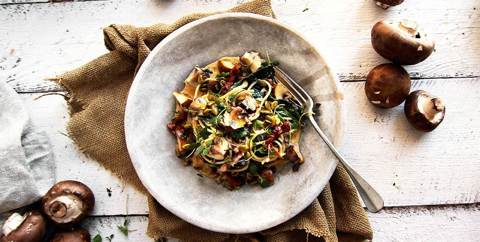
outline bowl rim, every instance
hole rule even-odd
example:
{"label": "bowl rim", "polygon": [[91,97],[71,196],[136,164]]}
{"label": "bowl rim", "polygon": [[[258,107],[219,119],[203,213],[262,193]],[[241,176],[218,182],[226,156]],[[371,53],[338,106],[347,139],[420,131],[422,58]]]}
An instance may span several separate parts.
{"label": "bowl rim", "polygon": [[162,195],[157,193],[147,182],[143,174],[139,170],[140,164],[130,150],[134,148],[129,145],[129,137],[134,135],[128,133],[129,125],[126,119],[133,108],[133,102],[129,102],[138,87],[139,80],[143,78],[147,68],[160,50],[166,45],[177,37],[195,26],[211,21],[227,18],[251,18],[268,22],[271,24],[276,25],[294,34],[311,46],[314,54],[325,63],[325,72],[334,84],[334,91],[342,97],[337,103],[338,107],[338,122],[337,132],[333,133],[332,142],[339,148],[343,141],[343,137],[345,122],[345,109],[343,101],[343,92],[338,77],[332,69],[325,57],[321,55],[318,46],[309,41],[305,36],[277,20],[273,18],[251,13],[219,13],[193,21],[179,28],[171,33],[160,42],[154,48],[143,62],[134,78],[127,97],[124,119],[124,130],[127,149],[132,163],[140,180],[148,191],[160,205],[176,216],[189,223],[204,229],[216,232],[236,234],[254,233],[274,227],[291,219],[310,205],[319,195],[324,189],[336,169],[337,163],[336,159],[328,168],[327,173],[328,178],[322,183],[319,190],[311,193],[309,197],[303,200],[304,202],[281,219],[273,220],[268,223],[258,224],[247,229],[237,229],[226,226],[221,228],[202,219],[196,219],[175,206],[171,207],[162,197]]}

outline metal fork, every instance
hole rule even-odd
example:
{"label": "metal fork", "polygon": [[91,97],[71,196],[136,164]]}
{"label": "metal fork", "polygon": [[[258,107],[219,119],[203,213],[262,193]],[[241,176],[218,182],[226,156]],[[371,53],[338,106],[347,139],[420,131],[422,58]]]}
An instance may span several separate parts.
{"label": "metal fork", "polygon": [[314,119],[313,114],[314,103],[312,99],[305,90],[283,71],[279,67],[274,67],[276,76],[279,81],[287,87],[291,93],[301,104],[305,109],[309,120],[316,131],[344,167],[351,178],[369,212],[377,212],[384,207],[384,201],[378,192],[376,192],[374,188],[354,170],[351,166],[341,155],[332,143],[318,125]]}

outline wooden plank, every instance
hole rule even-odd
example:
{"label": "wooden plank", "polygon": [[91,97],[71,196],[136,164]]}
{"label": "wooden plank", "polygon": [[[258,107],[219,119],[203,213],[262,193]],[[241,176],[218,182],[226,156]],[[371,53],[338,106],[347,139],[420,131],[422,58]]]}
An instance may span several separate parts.
{"label": "wooden plank", "polygon": [[[116,216],[114,217],[90,217],[83,223],[83,227],[89,231],[92,237],[92,238],[98,234],[103,238],[103,241],[109,241],[104,238],[113,234],[112,242],[125,242],[129,241],[148,242],[153,242],[154,240],[150,238],[145,234],[146,232],[148,221],[148,216],[128,216],[129,226],[128,226],[131,231],[129,232],[128,237],[123,234],[119,230],[117,226],[123,225],[126,217],[120,216]],[[168,240],[172,242],[176,240]]]}
{"label": "wooden plank", "polygon": [[[467,206],[445,206],[398,208],[388,208],[376,214],[369,213],[369,217],[374,231],[374,241],[390,242],[411,241],[421,242],[438,241],[460,242],[477,241],[480,236],[480,207],[478,204]],[[96,217],[90,218],[86,221],[85,226],[94,235],[99,233],[104,236],[114,235],[114,242],[139,241],[145,242],[154,240],[145,235],[148,219],[146,216],[131,216],[128,218],[131,223],[130,228],[135,231],[130,232],[127,238],[117,230],[117,225],[121,225],[124,221],[124,217]],[[173,242],[178,240],[172,239],[167,240]]]}
{"label": "wooden plank", "polygon": [[360,173],[364,175],[384,197],[386,206],[414,205],[423,204],[441,204],[474,203],[480,201],[480,181],[478,177],[480,170],[480,145],[478,141],[480,136],[480,124],[477,120],[480,115],[480,110],[476,104],[480,102],[480,78],[470,79],[428,80],[415,81],[411,90],[421,89],[426,90],[442,98],[446,103],[446,115],[444,121],[437,129],[430,133],[425,133],[414,130],[407,121],[403,112],[403,105],[387,110],[375,108],[368,102],[364,93],[364,84],[360,82],[344,84],[345,105],[347,109],[345,141],[342,150],[346,157]]}
{"label": "wooden plank", "polygon": [[56,163],[56,175],[58,181],[70,179],[82,181],[90,187],[96,196],[96,202],[93,214],[98,215],[139,214],[143,214],[147,213],[146,198],[135,190],[130,186],[124,184],[97,163],[81,154],[70,138],[67,137],[65,125],[68,119],[67,109],[66,104],[62,96],[46,96],[37,100],[33,100],[40,95],[23,94],[22,96],[28,104],[32,117],[39,127],[43,128],[50,138],[54,151]]}
{"label": "wooden plank", "polygon": [[[423,80],[414,82],[413,88],[428,90],[445,99],[447,106],[447,115],[440,127],[432,133],[424,134],[412,129],[405,119],[401,107],[388,110],[381,110],[372,107],[365,98],[362,82],[351,82],[343,83],[345,100],[345,106],[349,109],[346,116],[346,128],[344,145],[341,150],[344,155],[353,165],[384,197],[386,206],[474,203],[480,202],[480,181],[477,176],[480,172],[480,144],[478,140],[480,133],[480,110],[473,104],[480,103],[480,78],[474,79],[461,78],[442,81]],[[122,192],[123,186],[120,181],[106,171],[95,162],[81,155],[69,139],[64,135],[66,122],[68,118],[64,97],[52,95],[33,100],[39,94],[24,94],[23,96],[28,102],[37,123],[47,131],[52,141],[57,161],[57,172],[60,179],[78,179],[85,182],[93,188],[98,200],[95,214],[103,214],[107,215],[124,214],[127,193],[130,197],[129,214],[144,214],[147,210],[144,197],[136,192],[128,186]],[[112,197],[108,197],[106,188],[112,188]]]}
{"label": "wooden plank", "polygon": [[41,3],[47,3],[50,1],[48,0],[0,0],[0,5],[13,4],[11,5],[18,4]]}
{"label": "wooden plank", "polygon": [[0,5],[7,5],[26,4],[34,4],[49,3],[53,4],[54,3],[66,2],[67,3],[75,1],[106,1],[104,0],[0,0]]}
{"label": "wooden plank", "polygon": [[426,207],[400,208],[387,209],[377,214],[368,213],[374,232],[374,241],[393,241],[397,242],[404,241],[416,241],[420,242],[441,241],[458,242],[473,241],[477,241],[480,236],[480,206],[478,205],[467,206],[445,207],[440,206]]}
{"label": "wooden plank", "polygon": [[[385,11],[375,6],[371,0],[363,0],[337,1],[333,0],[317,1],[290,1],[274,0],[273,4],[279,19],[305,35],[314,44],[318,46],[342,79],[346,81],[364,79],[369,70],[374,66],[385,61],[374,52],[370,44],[370,29],[376,21],[383,19],[398,19],[409,18],[417,20],[437,43],[437,51],[423,63],[407,68],[415,78],[472,77],[480,76],[480,54],[480,39],[475,37],[480,35],[480,4],[477,0],[454,1],[443,0],[415,1],[407,1],[402,5]],[[197,0],[183,1],[137,1],[120,0],[116,1],[76,2],[61,4],[31,4],[9,5],[0,7],[0,34],[3,38],[0,44],[0,79],[6,80],[20,92],[33,92],[58,90],[57,86],[41,81],[46,77],[50,77],[76,67],[106,52],[103,43],[102,28],[112,23],[126,23],[138,25],[147,25],[159,22],[171,22],[182,15],[195,11],[215,11],[228,8],[241,1],[220,0],[216,1]]]}

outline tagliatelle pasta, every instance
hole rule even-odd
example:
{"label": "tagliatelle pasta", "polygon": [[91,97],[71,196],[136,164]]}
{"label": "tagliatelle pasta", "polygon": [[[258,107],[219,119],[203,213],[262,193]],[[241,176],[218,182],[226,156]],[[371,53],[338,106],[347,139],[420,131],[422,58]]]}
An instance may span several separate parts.
{"label": "tagliatelle pasta", "polygon": [[302,124],[303,109],[291,95],[286,87],[276,80],[273,66],[277,63],[262,59],[257,52],[246,52],[242,57],[224,57],[210,64],[203,68],[195,67],[185,81],[184,90],[172,93],[176,100],[176,111],[168,127],[177,139],[176,152],[179,157],[198,171],[199,176],[212,178],[229,189],[236,189],[245,184],[258,184],[264,188],[273,184],[275,174],[286,165],[290,164],[295,172],[304,161],[299,148],[300,133]]}

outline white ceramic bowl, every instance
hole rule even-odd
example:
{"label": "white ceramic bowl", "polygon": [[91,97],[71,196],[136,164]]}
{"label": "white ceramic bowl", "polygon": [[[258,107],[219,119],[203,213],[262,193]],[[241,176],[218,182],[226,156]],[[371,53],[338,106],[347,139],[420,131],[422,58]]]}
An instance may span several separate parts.
{"label": "white ceramic bowl", "polygon": [[299,34],[274,19],[252,14],[230,13],[211,16],[188,24],[171,34],[155,47],[138,72],[129,93],[125,116],[125,133],[129,153],[138,175],[145,186],[161,205],[184,220],[198,226],[209,230],[228,233],[245,233],[254,232],[270,228],[290,219],[309,205],[319,194],[327,183],[336,166],[336,161],[328,149],[308,123],[303,131],[301,145],[305,161],[298,172],[283,169],[277,177],[273,186],[264,189],[247,185],[236,191],[230,191],[210,179],[197,176],[194,169],[183,165],[182,161],[175,155],[175,140],[166,127],[173,114],[174,106],[173,91],[182,89],[183,81],[195,65],[203,66],[223,56],[240,55],[249,50],[257,50],[264,54],[268,52],[271,59],[280,61],[280,67],[306,88],[315,100],[321,104],[317,119],[321,127],[338,146],[342,131],[342,106],[338,82],[317,50]]}

